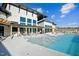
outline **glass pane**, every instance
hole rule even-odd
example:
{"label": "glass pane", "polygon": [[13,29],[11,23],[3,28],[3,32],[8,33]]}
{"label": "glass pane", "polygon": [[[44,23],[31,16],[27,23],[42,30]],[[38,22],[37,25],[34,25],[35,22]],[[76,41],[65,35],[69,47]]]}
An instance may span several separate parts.
{"label": "glass pane", "polygon": [[20,25],[25,26],[23,25],[27,25],[24,23],[20,23]]}
{"label": "glass pane", "polygon": [[47,27],[51,27],[53,26],[47,25],[44,26]]}
{"label": "glass pane", "polygon": [[31,19],[27,19],[27,23],[31,23]]}
{"label": "glass pane", "polygon": [[20,32],[24,32],[25,30],[25,28],[20,28]]}
{"label": "glass pane", "polygon": [[36,28],[33,28],[33,32],[35,33],[36,32]]}
{"label": "glass pane", "polygon": [[27,26],[31,26],[31,24],[27,24]]}
{"label": "glass pane", "polygon": [[12,27],[12,32],[17,32],[18,31],[17,27]]}
{"label": "glass pane", "polygon": [[0,36],[4,36],[4,26],[0,26]]}
{"label": "glass pane", "polygon": [[33,24],[35,25],[36,24],[36,20],[33,20]]}
{"label": "glass pane", "polygon": [[20,17],[20,22],[26,22],[26,18],[22,17]]}
{"label": "glass pane", "polygon": [[29,28],[27,28],[27,33],[29,33]]}

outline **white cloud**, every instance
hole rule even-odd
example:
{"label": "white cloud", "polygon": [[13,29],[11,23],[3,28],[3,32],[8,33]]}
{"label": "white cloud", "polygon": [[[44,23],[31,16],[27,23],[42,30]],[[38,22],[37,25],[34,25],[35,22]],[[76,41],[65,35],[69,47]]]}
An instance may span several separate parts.
{"label": "white cloud", "polygon": [[64,15],[59,16],[62,18],[63,18],[66,16]]}
{"label": "white cloud", "polygon": [[56,16],[54,15],[52,15],[51,18],[52,19]]}
{"label": "white cloud", "polygon": [[66,3],[68,4],[64,4],[61,9],[60,12],[61,10],[62,15],[59,17],[64,18],[66,15],[67,14],[73,10],[74,8],[75,10],[76,5],[73,3]]}
{"label": "white cloud", "polygon": [[43,13],[43,9],[41,8],[37,8],[36,10],[41,13]]}
{"label": "white cloud", "polygon": [[64,14],[68,13],[76,7],[75,4],[71,3],[67,3],[69,4],[64,4],[61,9],[61,13]]}

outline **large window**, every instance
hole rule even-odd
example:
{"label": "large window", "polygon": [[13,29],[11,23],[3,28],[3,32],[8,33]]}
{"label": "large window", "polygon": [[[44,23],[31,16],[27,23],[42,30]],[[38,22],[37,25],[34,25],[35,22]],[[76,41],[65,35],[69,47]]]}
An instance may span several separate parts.
{"label": "large window", "polygon": [[44,26],[47,27],[51,27],[53,26],[47,25]]}
{"label": "large window", "polygon": [[0,36],[4,36],[4,26],[0,26]]}
{"label": "large window", "polygon": [[31,33],[32,28],[27,28],[27,32],[28,34]]}
{"label": "large window", "polygon": [[20,28],[20,32],[24,33],[25,32],[25,28]]}
{"label": "large window", "polygon": [[22,17],[20,17],[20,25],[26,25],[26,18]]}
{"label": "large window", "polygon": [[27,26],[31,26],[31,24],[27,24]]}
{"label": "large window", "polygon": [[33,20],[33,25],[36,25],[36,20]]}
{"label": "large window", "polygon": [[17,32],[18,31],[17,27],[12,27],[12,32]]}
{"label": "large window", "polygon": [[49,32],[49,29],[45,29],[45,33]]}
{"label": "large window", "polygon": [[50,29],[50,32],[52,32],[52,29]]}
{"label": "large window", "polygon": [[27,23],[31,23],[31,19],[27,19]]}
{"label": "large window", "polygon": [[36,28],[33,28],[33,32],[36,33]]}
{"label": "large window", "polygon": [[27,19],[27,26],[31,26],[32,19],[31,21],[31,19]]}

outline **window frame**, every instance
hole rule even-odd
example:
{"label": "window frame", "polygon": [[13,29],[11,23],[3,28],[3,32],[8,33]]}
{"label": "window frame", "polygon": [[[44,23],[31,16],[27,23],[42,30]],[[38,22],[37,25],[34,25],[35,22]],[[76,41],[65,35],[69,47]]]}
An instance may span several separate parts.
{"label": "window frame", "polygon": [[[28,18],[27,19],[27,23],[32,23],[32,20]],[[28,21],[29,19],[30,21],[31,22]]]}
{"label": "window frame", "polygon": [[[36,25],[36,22],[38,21],[34,20],[33,21],[33,25]],[[34,23],[34,21],[35,21],[35,22]]]}
{"label": "window frame", "polygon": [[16,27],[12,27],[12,32],[18,32],[18,28]]}
{"label": "window frame", "polygon": [[[26,25],[26,18],[24,17],[20,17],[20,25]],[[22,22],[22,20],[23,20],[23,21]]]}

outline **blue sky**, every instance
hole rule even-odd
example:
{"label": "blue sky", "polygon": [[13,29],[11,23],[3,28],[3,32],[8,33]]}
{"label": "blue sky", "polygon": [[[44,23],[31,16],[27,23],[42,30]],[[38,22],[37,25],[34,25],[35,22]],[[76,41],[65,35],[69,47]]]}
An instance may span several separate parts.
{"label": "blue sky", "polygon": [[47,20],[48,18],[48,20],[56,22],[57,26],[60,27],[68,27],[73,26],[71,27],[75,26],[73,27],[79,26],[79,4],[67,3],[69,4],[65,3],[28,3],[24,4],[24,5],[37,10],[38,11],[48,16]]}

